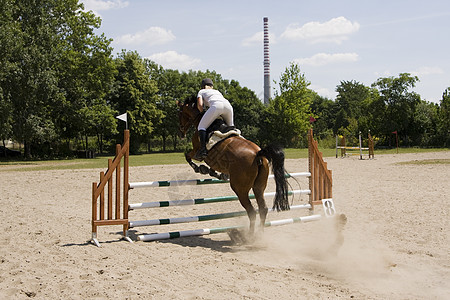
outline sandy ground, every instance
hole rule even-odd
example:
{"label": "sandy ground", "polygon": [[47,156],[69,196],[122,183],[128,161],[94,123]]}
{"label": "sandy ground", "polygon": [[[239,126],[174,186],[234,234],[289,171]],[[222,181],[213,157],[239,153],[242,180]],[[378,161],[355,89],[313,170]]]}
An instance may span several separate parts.
{"label": "sandy ground", "polygon": [[[100,249],[89,243],[91,228],[91,184],[98,179],[99,170],[43,171],[24,172],[0,171],[0,213],[2,237],[0,241],[0,299],[294,299],[450,299],[450,245],[449,241],[450,199],[450,164],[423,165],[403,164],[399,162],[450,157],[450,152],[419,154],[379,155],[371,160],[325,158],[333,174],[333,197],[337,210],[347,216],[348,222],[344,230],[344,243],[335,256],[329,250],[335,239],[334,225],[330,220],[268,228],[254,244],[234,245],[226,233],[153,242],[128,242],[120,240],[121,226],[101,227],[99,231]],[[150,189],[137,189],[130,191],[130,202],[170,200],[233,194],[227,184],[222,185]],[[238,202],[217,204],[135,211],[129,212],[132,220],[208,214],[241,209]],[[130,168],[130,182],[198,178],[187,165]],[[190,224],[135,228],[130,231],[131,238],[141,233],[164,232],[183,229],[209,228],[233,224],[246,224],[246,217]],[[307,159],[286,160],[288,172],[307,171]],[[305,179],[290,183],[295,188],[308,189]],[[307,197],[292,198],[292,204],[306,203]],[[308,214],[300,210],[286,213],[296,216]],[[285,218],[283,214],[273,213],[271,219]]]}

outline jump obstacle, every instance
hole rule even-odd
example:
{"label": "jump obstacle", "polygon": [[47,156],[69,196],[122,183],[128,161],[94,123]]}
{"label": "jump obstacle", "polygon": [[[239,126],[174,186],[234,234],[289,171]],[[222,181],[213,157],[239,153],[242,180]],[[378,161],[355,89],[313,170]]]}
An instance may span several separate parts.
{"label": "jump obstacle", "polygon": [[[129,204],[129,191],[136,188],[163,187],[194,185],[203,185],[228,183],[228,180],[210,179],[141,182],[129,183],[129,130],[124,130],[124,144],[116,144],[116,154],[114,159],[108,159],[108,168],[106,172],[100,172],[100,183],[92,182],[92,242],[100,247],[97,237],[98,226],[123,225],[123,238],[132,242],[128,234],[129,229],[144,226],[160,225],[206,221],[239,217],[247,215],[245,211],[233,212],[196,216],[135,221],[129,220],[129,212],[137,209],[204,204],[239,200],[237,196],[227,196],[179,200],[138,203]],[[308,204],[304,204],[291,206],[291,210],[302,209],[308,209],[311,215],[265,222],[265,227],[320,220],[323,215],[314,213],[315,207],[319,206],[323,208],[323,214],[327,217],[335,216],[335,210],[332,198],[332,171],[327,169],[327,163],[323,161],[322,153],[318,149],[318,143],[313,138],[312,128],[308,134],[308,172],[286,174],[286,177],[307,177],[309,181],[309,189],[289,191],[289,195],[299,195],[304,194],[309,195]],[[230,226],[225,227],[187,230],[163,233],[143,234],[137,236],[137,240],[144,241],[150,241],[190,236],[195,236],[228,232],[234,229],[239,229],[245,226]],[[263,195],[266,197],[274,196],[275,193],[268,192]],[[249,195],[249,199],[255,199],[254,195]],[[120,167],[123,158],[123,168]],[[123,199],[120,198],[123,190]],[[269,179],[274,177],[270,174]],[[107,192],[105,198],[105,188]]]}
{"label": "jump obstacle", "polygon": [[[357,155],[359,154],[361,161],[363,158],[363,151],[368,151],[368,155],[369,159],[373,159],[374,157],[374,143],[369,130],[368,137],[368,148],[362,147],[362,141],[361,132],[359,132],[359,146],[355,147],[350,146],[346,146],[346,140],[344,135],[341,140],[340,144],[340,146],[338,141],[339,139],[338,135],[336,135],[336,158],[338,158],[338,149],[342,150],[341,151],[341,157],[345,157],[351,155]],[[359,150],[359,153],[347,153],[347,150]]]}

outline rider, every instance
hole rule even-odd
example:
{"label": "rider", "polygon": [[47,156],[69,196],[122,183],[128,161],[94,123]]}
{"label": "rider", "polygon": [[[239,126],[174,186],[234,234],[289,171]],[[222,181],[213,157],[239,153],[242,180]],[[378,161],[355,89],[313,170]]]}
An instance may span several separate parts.
{"label": "rider", "polygon": [[204,114],[198,126],[198,131],[201,145],[195,156],[196,159],[203,160],[207,156],[206,141],[206,130],[212,123],[215,119],[221,116],[226,124],[229,126],[234,126],[233,115],[233,109],[228,100],[224,98],[222,94],[217,90],[213,89],[213,81],[209,78],[204,78],[201,83],[201,89],[198,93],[197,98],[197,107],[200,112],[203,112],[205,106],[209,108]]}

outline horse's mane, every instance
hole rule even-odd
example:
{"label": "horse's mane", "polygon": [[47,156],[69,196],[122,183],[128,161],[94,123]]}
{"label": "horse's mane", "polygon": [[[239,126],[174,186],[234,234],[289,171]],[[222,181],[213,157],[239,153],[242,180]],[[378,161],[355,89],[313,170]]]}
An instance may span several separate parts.
{"label": "horse's mane", "polygon": [[192,95],[188,97],[187,97],[184,102],[184,105],[188,105],[189,106],[193,109],[198,111],[197,104],[197,99],[196,95]]}
{"label": "horse's mane", "polygon": [[184,105],[188,104],[190,105],[195,104],[197,103],[197,99],[196,95],[192,95],[188,97],[187,97],[184,102]]}

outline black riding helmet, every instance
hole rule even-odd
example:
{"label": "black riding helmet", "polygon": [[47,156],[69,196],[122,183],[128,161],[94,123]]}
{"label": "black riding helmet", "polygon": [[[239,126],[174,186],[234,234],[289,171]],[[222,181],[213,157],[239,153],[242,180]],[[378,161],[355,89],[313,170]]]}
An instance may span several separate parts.
{"label": "black riding helmet", "polygon": [[202,80],[201,84],[201,88],[204,89],[207,85],[212,87],[213,86],[213,82],[210,78],[206,78]]}

